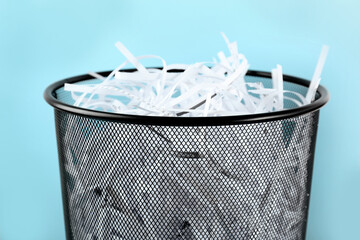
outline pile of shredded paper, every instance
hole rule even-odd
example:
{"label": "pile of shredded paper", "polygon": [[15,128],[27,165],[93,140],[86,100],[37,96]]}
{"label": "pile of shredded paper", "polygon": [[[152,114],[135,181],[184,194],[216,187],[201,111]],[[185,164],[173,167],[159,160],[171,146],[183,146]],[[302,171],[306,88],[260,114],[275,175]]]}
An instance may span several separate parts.
{"label": "pile of shredded paper", "polygon": [[[324,65],[328,50],[327,46],[323,47],[316,69],[306,96],[294,91],[284,90],[282,68],[279,64],[272,72],[272,88],[265,88],[261,82],[245,82],[245,76],[249,68],[248,62],[244,55],[239,53],[236,41],[231,43],[223,33],[223,36],[229,49],[230,57],[221,51],[217,55],[219,60],[215,59],[211,62],[201,62],[189,65],[183,64],[176,64],[168,65],[161,57],[152,55],[136,57],[121,43],[117,41],[116,46],[127,60],[115,69],[106,78],[94,72],[88,73],[101,81],[100,83],[84,84],[65,84],[65,91],[70,91],[75,102],[75,106],[102,111],[125,114],[163,116],[188,116],[192,117],[205,116],[216,116],[237,115],[261,113],[283,110],[285,100],[293,102],[297,106],[302,106],[308,104],[314,99],[320,80],[321,71]],[[161,68],[145,68],[139,61],[146,58],[159,59],[162,64]],[[122,71],[130,63],[138,70],[134,72],[126,72]],[[182,69],[182,72],[170,71]]]}

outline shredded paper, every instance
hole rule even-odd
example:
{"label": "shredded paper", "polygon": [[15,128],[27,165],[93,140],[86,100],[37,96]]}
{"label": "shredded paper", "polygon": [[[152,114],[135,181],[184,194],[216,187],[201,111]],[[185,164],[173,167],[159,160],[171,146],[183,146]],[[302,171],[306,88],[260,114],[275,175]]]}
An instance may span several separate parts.
{"label": "shredded paper", "polygon": [[[313,100],[320,81],[321,72],[327,55],[328,47],[323,47],[316,69],[306,96],[300,94],[294,91],[288,91],[283,89],[283,77],[282,66],[278,65],[272,71],[272,88],[265,88],[262,83],[245,81],[245,76],[250,66],[244,55],[238,52],[237,42],[230,42],[223,33],[230,54],[228,58],[222,50],[217,54],[218,58],[211,62],[202,62],[189,65],[183,64],[177,64],[167,65],[163,58],[151,55],[136,57],[120,42],[115,43],[118,50],[128,59],[109,74],[109,76],[103,77],[96,73],[89,72],[101,83],[91,84],[65,84],[65,90],[70,91],[75,102],[75,106],[103,111],[126,114],[165,116],[219,116],[253,114],[284,110],[284,100],[292,101],[298,107],[308,104]],[[146,68],[139,62],[146,58],[158,59],[161,63],[161,69],[155,68]],[[130,63],[138,70],[135,72],[126,72],[122,71]],[[173,72],[180,69],[184,72]]]}

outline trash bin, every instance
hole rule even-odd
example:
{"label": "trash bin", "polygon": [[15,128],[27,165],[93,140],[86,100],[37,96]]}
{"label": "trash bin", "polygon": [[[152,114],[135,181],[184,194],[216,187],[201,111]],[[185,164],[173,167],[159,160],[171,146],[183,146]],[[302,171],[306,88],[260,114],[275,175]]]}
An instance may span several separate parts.
{"label": "trash bin", "polygon": [[[64,91],[64,83],[98,82],[87,74],[56,82],[47,88],[44,95],[47,102],[54,107],[66,234],[68,240],[77,239],[142,239],[177,240],[216,239],[304,239],[306,230],[319,110],[329,101],[328,91],[319,85],[315,100],[309,105],[297,107],[290,101],[284,100],[285,111],[249,115],[214,117],[170,117],[126,115],[90,110],[73,106],[71,93]],[[284,75],[284,89],[306,94],[310,82],[296,77]],[[266,86],[271,86],[271,72],[248,71],[246,81],[262,82]],[[111,72],[100,72],[104,77]]]}

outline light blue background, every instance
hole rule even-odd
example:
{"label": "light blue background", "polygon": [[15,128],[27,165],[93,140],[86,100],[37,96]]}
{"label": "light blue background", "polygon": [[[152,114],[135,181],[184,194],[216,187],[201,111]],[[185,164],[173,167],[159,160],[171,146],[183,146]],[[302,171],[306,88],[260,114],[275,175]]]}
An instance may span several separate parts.
{"label": "light blue background", "polygon": [[53,112],[43,99],[42,94],[47,85],[63,78],[92,71],[112,69],[124,60],[114,46],[115,41],[121,40],[135,55],[154,54],[162,56],[170,63],[190,63],[209,60],[219,51],[227,49],[219,33],[223,30],[231,40],[237,40],[241,51],[247,56],[252,69],[271,70],[277,63],[282,64],[285,73],[311,79],[322,43],[330,45],[329,57],[324,69],[322,83],[331,91],[331,102],[321,111],[307,236],[309,240],[360,239],[360,184],[359,99],[360,81],[359,77],[360,59],[360,2],[355,0],[281,1],[186,1],[82,1],[36,0],[28,1],[0,0],[0,100],[1,106],[0,123],[0,240],[56,240],[65,238],[64,229]]}

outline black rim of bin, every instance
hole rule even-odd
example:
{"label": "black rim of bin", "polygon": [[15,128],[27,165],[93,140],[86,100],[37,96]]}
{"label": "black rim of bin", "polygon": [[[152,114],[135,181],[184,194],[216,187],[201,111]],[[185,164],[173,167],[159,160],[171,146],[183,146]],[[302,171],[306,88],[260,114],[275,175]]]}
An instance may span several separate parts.
{"label": "black rim of bin", "polygon": [[[91,75],[86,74],[68,78],[54,83],[47,87],[44,93],[44,97],[47,102],[56,109],[74,114],[109,121],[114,121],[128,123],[149,125],[198,126],[213,126],[222,125],[245,124],[278,120],[285,119],[298,116],[318,110],[322,107],[329,101],[330,95],[326,88],[321,85],[320,84],[317,90],[317,94],[320,96],[314,101],[307,105],[291,109],[283,110],[274,112],[254,114],[226,116],[200,117],[184,117],[162,116],[151,116],[133,115],[105,112],[82,108],[67,104],[61,101],[56,98],[56,90],[64,86],[65,83],[74,83],[94,79]],[[309,87],[310,81],[300,78],[288,75],[283,75],[283,81],[293,83],[306,87]],[[250,76],[266,78],[271,78],[271,73],[262,71],[253,70],[249,70],[246,75]],[[110,71],[97,72],[103,76],[107,76],[112,72]],[[123,72],[133,72],[137,69],[124,69]],[[171,72],[182,72],[182,69],[168,71]]]}

